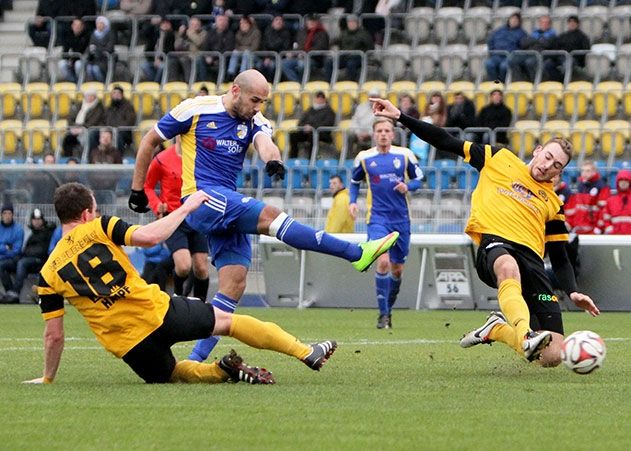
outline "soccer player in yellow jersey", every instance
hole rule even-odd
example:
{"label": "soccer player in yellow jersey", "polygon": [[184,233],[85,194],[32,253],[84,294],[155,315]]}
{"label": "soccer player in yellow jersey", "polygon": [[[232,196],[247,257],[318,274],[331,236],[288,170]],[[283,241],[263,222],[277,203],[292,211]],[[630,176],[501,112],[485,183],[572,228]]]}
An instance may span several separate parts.
{"label": "soccer player in yellow jersey", "polygon": [[103,216],[96,219],[96,202],[92,192],[80,183],[69,183],[59,187],[54,194],[54,206],[62,226],[62,237],[41,270],[37,289],[43,316],[46,322],[44,337],[45,362],[43,376],[27,382],[34,383],[51,383],[56,376],[64,346],[64,299],[74,306],[83,316],[101,344],[117,357],[121,358],[147,383],[188,382],[220,383],[229,380],[261,384],[275,383],[271,373],[263,369],[246,366],[234,351],[219,361],[208,364],[188,360],[176,361],[170,347],[177,342],[206,338],[212,335],[228,335],[258,349],[268,349],[296,357],[315,370],[320,370],[336,343],[327,341],[313,345],[305,345],[273,323],[260,321],[250,316],[231,314],[198,299],[175,296],[171,297],[154,284],[148,284],[139,276],[121,245],[149,247],[164,241],[181,223],[185,217],[209,199],[209,195],[202,191],[192,193],[180,207],[161,219],[144,226],[130,225],[116,217]]}
{"label": "soccer player in yellow jersey", "polygon": [[556,195],[551,181],[571,160],[572,146],[566,139],[555,138],[535,148],[531,162],[525,164],[508,149],[459,140],[446,133],[443,129],[402,114],[390,101],[374,98],[373,105],[375,115],[397,120],[419,137],[437,148],[460,156],[480,172],[480,178],[471,200],[471,213],[465,231],[478,246],[476,266],[479,277],[490,286],[498,288],[498,297],[501,313],[492,312],[484,325],[465,335],[460,343],[464,348],[500,340],[531,361],[539,359],[543,366],[557,366],[560,362],[560,351],[563,338],[563,325],[558,300],[544,268],[543,257],[547,249],[556,275],[562,287],[577,306],[596,316],[600,312],[590,297],[577,291],[576,280],[564,246],[569,236],[565,227],[561,200]]}

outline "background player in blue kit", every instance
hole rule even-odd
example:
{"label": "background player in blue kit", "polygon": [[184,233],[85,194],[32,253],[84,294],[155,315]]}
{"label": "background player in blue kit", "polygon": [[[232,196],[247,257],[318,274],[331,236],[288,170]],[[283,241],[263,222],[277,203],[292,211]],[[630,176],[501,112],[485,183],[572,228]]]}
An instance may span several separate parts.
{"label": "background player in blue kit", "polygon": [[[131,209],[138,212],[147,212],[147,197],[142,189],[153,148],[161,142],[180,134],[182,141],[182,199],[199,190],[203,190],[212,198],[187,217],[187,223],[194,229],[208,235],[213,265],[218,269],[219,289],[211,303],[224,311],[233,312],[245,289],[247,271],[251,261],[251,246],[248,234],[264,234],[272,236],[296,248],[315,251],[347,259],[358,271],[365,271],[378,257],[395,243],[398,233],[392,233],[380,239],[356,245],[299,223],[277,208],[236,192],[237,176],[242,167],[248,147],[252,142],[262,161],[266,162],[265,170],[269,176],[284,178],[285,170],[278,147],[272,142],[272,126],[259,111],[269,95],[269,86],[264,76],[256,70],[247,70],[236,77],[229,91],[223,96],[203,96],[185,100],[166,115],[143,138],[138,151],[129,203]],[[217,341],[209,340],[198,342],[190,359],[205,360]],[[335,342],[314,348],[314,352],[320,352],[328,357],[335,349]]]}
{"label": "background player in blue kit", "polygon": [[419,189],[422,176],[422,172],[414,155],[410,149],[391,145],[394,138],[394,123],[386,118],[377,118],[373,124],[373,140],[376,146],[359,153],[355,160],[350,189],[350,201],[349,210],[354,219],[358,212],[357,199],[361,183],[364,179],[368,186],[367,202],[369,207],[366,220],[368,227],[368,238],[372,240],[378,239],[396,231],[400,234],[396,243],[389,251],[378,257],[376,271],[376,291],[379,313],[377,328],[392,328],[391,311],[399,292],[404,265],[409,251],[410,235],[410,221],[408,199],[408,192]]}

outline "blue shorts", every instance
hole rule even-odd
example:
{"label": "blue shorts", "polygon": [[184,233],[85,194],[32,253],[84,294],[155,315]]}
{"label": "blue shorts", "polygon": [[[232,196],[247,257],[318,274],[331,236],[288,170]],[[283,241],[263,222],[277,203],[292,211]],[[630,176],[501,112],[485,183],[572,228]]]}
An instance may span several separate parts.
{"label": "blue shorts", "polygon": [[227,188],[218,186],[208,186],[201,188],[213,198],[209,201],[203,204],[186,218],[187,224],[195,230],[206,235],[208,239],[212,264],[218,269],[227,265],[240,265],[249,267],[251,262],[251,244],[248,234],[255,234],[259,215],[266,204],[262,202]]}
{"label": "blue shorts", "polygon": [[371,223],[367,225],[368,239],[373,240],[381,238],[396,230],[400,235],[398,239],[388,252],[391,263],[404,264],[409,253],[410,237],[410,224],[405,222],[403,223],[392,223],[388,224],[376,223]]}

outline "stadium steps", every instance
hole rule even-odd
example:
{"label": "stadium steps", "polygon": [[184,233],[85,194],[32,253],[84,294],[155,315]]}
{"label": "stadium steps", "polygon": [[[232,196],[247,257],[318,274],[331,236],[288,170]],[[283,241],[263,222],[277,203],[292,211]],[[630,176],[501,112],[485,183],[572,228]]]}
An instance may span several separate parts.
{"label": "stadium steps", "polygon": [[30,19],[34,17],[37,6],[37,0],[20,0],[13,2],[13,10],[5,11],[4,16],[4,22],[0,23],[0,35],[2,38],[0,41],[0,55],[3,55],[0,76],[0,82],[5,82],[14,81],[14,75],[18,68],[18,58],[11,55],[21,54],[30,43],[26,30],[26,24]]}

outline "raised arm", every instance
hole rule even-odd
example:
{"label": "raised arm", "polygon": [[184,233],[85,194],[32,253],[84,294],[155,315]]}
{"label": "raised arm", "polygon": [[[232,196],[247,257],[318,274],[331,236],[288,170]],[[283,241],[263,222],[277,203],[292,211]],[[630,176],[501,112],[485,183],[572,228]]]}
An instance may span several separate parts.
{"label": "raised arm", "polygon": [[144,184],[148,168],[151,162],[154,149],[163,141],[163,138],[157,133],[155,129],[151,129],[142,139],[137,153],[131,189],[130,197],[128,202],[130,209],[139,213],[143,213],[149,211],[148,204],[148,199],[144,189]]}
{"label": "raised arm", "polygon": [[441,128],[420,120],[418,120],[404,114],[389,101],[384,99],[376,98],[369,98],[373,105],[373,112],[375,116],[380,116],[389,118],[398,121],[409,129],[413,133],[420,138],[438,149],[445,151],[464,157],[464,141],[455,138]]}

